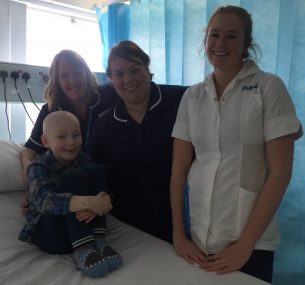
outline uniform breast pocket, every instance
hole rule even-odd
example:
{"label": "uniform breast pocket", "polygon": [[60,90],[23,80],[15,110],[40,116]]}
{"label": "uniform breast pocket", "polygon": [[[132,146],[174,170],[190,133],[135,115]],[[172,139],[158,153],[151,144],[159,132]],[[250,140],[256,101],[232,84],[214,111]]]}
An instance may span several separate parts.
{"label": "uniform breast pocket", "polygon": [[255,144],[264,142],[264,127],[263,112],[264,112],[262,96],[258,93],[252,93],[247,95],[246,105],[244,105],[242,119],[243,117],[243,137],[244,143]]}

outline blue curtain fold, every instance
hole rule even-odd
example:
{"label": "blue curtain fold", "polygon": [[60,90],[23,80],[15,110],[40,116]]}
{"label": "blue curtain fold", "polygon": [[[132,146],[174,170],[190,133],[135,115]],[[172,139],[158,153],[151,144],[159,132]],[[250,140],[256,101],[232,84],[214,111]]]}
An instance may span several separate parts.
{"label": "blue curtain fold", "polygon": [[[116,11],[124,7],[123,17],[117,12],[111,12],[113,4],[109,6],[108,13],[97,13],[101,29],[105,60],[110,46],[122,38],[128,36],[150,55],[151,61],[151,71],[154,75],[154,80],[158,83],[188,85],[193,84],[203,79],[205,75],[211,71],[211,67],[204,56],[202,45],[204,34],[204,29],[210,16],[218,5],[238,5],[247,9],[252,14],[254,41],[261,49],[261,59],[258,63],[263,70],[277,74],[283,79],[295,104],[297,113],[305,128],[305,51],[305,0],[299,0],[191,0],[131,0],[129,5],[117,6]],[[292,179],[279,210],[279,215],[282,239],[275,256],[274,280],[272,284],[281,285],[288,284],[303,285],[305,278],[305,157],[305,138],[296,141],[295,148],[295,155]],[[125,31],[122,36],[117,31],[121,29]]]}
{"label": "blue curtain fold", "polygon": [[105,71],[107,65],[107,59],[109,51],[113,45],[120,41],[129,39],[130,23],[130,11],[129,6],[122,3],[114,3],[109,5],[105,11],[98,7],[96,7],[96,11],[99,27],[101,37],[102,47],[102,65]]}

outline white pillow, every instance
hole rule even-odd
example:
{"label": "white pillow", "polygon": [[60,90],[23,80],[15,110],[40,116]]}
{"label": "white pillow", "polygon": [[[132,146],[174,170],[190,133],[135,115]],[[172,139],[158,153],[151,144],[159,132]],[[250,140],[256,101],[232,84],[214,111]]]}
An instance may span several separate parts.
{"label": "white pillow", "polygon": [[25,187],[22,175],[22,168],[20,158],[20,152],[23,148],[23,145],[7,140],[0,140],[0,192],[20,190],[23,190]]}

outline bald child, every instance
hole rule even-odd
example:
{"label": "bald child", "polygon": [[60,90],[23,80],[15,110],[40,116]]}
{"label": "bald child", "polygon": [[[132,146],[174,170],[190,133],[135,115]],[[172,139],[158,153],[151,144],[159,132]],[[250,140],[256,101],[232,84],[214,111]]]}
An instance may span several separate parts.
{"label": "bald child", "polygon": [[67,254],[73,252],[77,269],[92,277],[100,277],[122,265],[122,257],[110,247],[105,244],[104,239],[106,232],[106,220],[105,215],[112,209],[111,198],[106,187],[104,171],[101,166],[90,162],[89,158],[85,153],[81,152],[82,140],[79,121],[73,114],[65,111],[57,111],[49,114],[43,122],[43,134],[41,138],[43,145],[49,149],[45,154],[36,158],[27,170],[27,186],[29,190],[27,220],[27,224],[23,228],[19,236],[22,241],[28,241],[34,243],[43,251],[53,254]]}

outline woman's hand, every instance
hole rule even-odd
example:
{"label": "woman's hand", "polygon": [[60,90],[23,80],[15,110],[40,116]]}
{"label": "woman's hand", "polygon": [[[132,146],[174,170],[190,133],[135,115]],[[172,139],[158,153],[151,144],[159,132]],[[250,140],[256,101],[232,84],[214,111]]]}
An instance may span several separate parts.
{"label": "woman's hand", "polygon": [[222,251],[214,255],[208,256],[209,263],[205,264],[202,268],[209,272],[215,272],[220,275],[226,274],[231,272],[236,271],[243,267],[249,259],[253,251],[253,247],[242,243],[241,241],[237,241],[226,248]]}
{"label": "woman's hand", "polygon": [[86,224],[92,221],[96,216],[97,215],[92,212],[93,211],[87,210],[79,210],[81,211],[77,211],[75,215],[76,215],[76,218],[78,221],[86,223]]}
{"label": "woman's hand", "polygon": [[29,165],[33,162],[34,158],[37,156],[37,152],[31,149],[24,147],[22,151],[20,153],[20,158],[22,167],[23,179],[26,180],[27,173],[27,169]]}
{"label": "woman's hand", "polygon": [[174,240],[174,248],[178,256],[182,257],[183,258],[191,264],[196,264],[200,267],[206,266],[208,262],[209,262],[205,253],[192,241],[183,236],[179,237],[174,237],[173,242]]}

